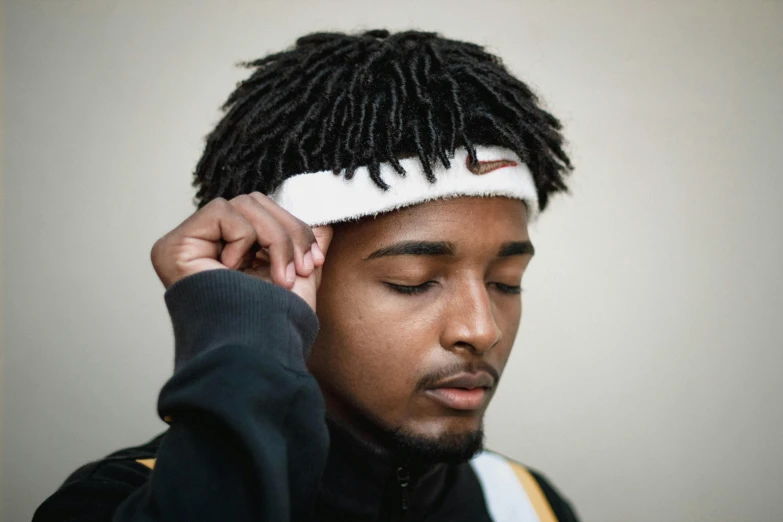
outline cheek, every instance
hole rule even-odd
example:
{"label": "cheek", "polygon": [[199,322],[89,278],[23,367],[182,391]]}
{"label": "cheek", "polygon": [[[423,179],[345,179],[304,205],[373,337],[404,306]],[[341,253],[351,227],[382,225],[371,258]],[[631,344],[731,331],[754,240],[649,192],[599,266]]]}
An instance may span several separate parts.
{"label": "cheek", "polygon": [[411,312],[409,303],[389,295],[388,289],[355,278],[348,283],[332,286],[324,285],[319,293],[317,306],[321,328],[309,362],[311,370],[322,384],[334,390],[344,399],[358,404],[387,419],[401,412],[415,387],[428,349],[437,345],[438,339],[431,321],[424,321],[422,316]]}
{"label": "cheek", "polygon": [[504,331],[504,335],[513,338],[516,336],[521,322],[522,312],[522,302],[520,297],[518,301],[503,311],[500,315],[501,327]]}
{"label": "cheek", "polygon": [[503,339],[497,349],[496,357],[501,369],[504,368],[513,348],[517,335],[521,321],[521,300],[520,303],[512,307],[508,307],[496,316],[499,322],[499,326],[503,333]]}

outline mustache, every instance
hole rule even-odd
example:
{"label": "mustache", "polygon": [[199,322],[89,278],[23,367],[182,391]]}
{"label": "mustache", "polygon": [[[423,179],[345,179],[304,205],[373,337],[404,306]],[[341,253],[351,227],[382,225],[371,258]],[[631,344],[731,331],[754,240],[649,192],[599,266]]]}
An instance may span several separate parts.
{"label": "mustache", "polygon": [[416,386],[417,390],[425,390],[430,388],[442,380],[459,373],[471,373],[486,372],[493,378],[493,388],[497,387],[501,376],[497,370],[484,360],[478,360],[469,362],[459,362],[443,367],[424,376],[419,380]]}

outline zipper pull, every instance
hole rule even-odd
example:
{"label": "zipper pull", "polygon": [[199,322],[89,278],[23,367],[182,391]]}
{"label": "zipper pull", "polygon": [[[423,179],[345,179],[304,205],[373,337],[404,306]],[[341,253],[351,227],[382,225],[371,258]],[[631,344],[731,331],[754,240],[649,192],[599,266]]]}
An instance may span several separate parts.
{"label": "zipper pull", "polygon": [[408,488],[410,483],[410,477],[408,468],[406,466],[402,466],[397,469],[397,477],[398,483],[400,487],[401,509],[404,513],[409,507],[409,492]]}

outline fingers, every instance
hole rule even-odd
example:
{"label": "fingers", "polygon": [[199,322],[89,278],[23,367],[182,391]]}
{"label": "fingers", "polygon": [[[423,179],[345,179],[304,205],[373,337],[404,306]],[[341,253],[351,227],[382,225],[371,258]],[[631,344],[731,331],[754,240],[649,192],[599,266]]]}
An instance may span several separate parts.
{"label": "fingers", "polygon": [[[270,266],[271,277],[276,284],[289,288],[293,285],[296,275],[296,270],[294,260],[295,255],[293,240],[285,226],[271,214],[255,199],[248,195],[241,195],[232,199],[230,203],[245,219],[256,232],[256,242],[262,247],[266,248]],[[241,252],[240,257],[246,256],[248,248]]]}
{"label": "fingers", "polygon": [[[150,255],[153,267],[166,288],[182,278],[195,273],[207,270],[233,267],[244,252],[257,242],[256,229],[224,199],[218,197],[200,210],[190,216],[176,228],[162,237],[153,245]],[[217,262],[218,256],[223,256],[225,263]]]}
{"label": "fingers", "polygon": [[151,251],[152,263],[161,280],[167,288],[179,279],[204,270],[219,269],[252,270],[267,275],[263,278],[289,289],[293,287],[298,275],[307,278],[323,264],[331,236],[331,227],[319,227],[314,230],[259,192],[237,196],[229,201],[223,198],[214,199],[156,242]]}
{"label": "fingers", "polygon": [[[259,203],[262,207],[279,221],[288,232],[292,240],[294,251],[294,260],[296,271],[300,276],[306,277],[310,275],[315,267],[323,263],[323,258],[312,250],[312,246],[317,243],[313,232],[309,226],[278,205],[267,196],[259,192],[253,192],[248,195]],[[320,261],[316,263],[316,257],[319,257]]]}
{"label": "fingers", "polygon": [[[295,217],[266,196],[258,192],[235,197],[229,202],[250,224],[256,232],[256,242],[267,249],[266,253],[271,267],[270,273],[274,282],[290,289],[293,285],[297,274],[302,277],[309,277],[315,268],[323,264],[325,256],[317,241],[315,234],[307,224]],[[245,251],[241,255],[247,256]]]}

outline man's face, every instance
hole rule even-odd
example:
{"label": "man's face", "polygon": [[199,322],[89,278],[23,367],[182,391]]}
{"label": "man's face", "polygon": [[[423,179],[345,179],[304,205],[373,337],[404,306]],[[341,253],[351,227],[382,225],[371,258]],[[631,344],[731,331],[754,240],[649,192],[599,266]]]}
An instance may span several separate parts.
{"label": "man's face", "polygon": [[320,384],[330,417],[371,436],[374,430],[393,432],[430,442],[463,440],[480,432],[484,413],[511,351],[521,316],[520,281],[532,254],[527,229],[524,203],[503,197],[463,197],[424,203],[378,216],[335,226],[334,238],[327,254],[317,301],[320,330],[307,365]]}

